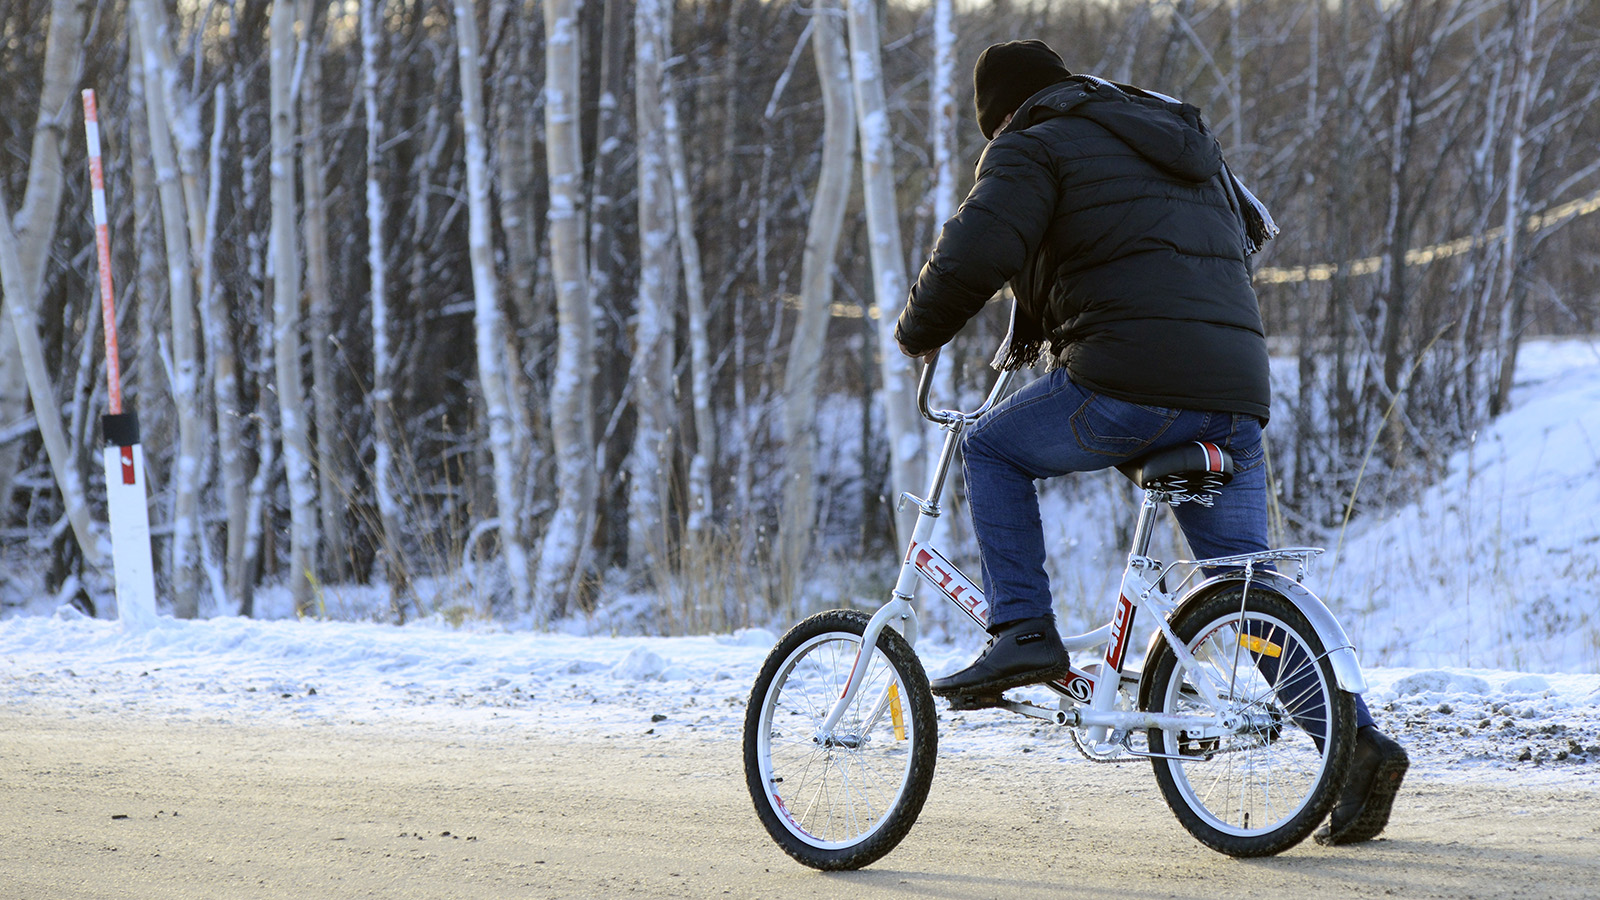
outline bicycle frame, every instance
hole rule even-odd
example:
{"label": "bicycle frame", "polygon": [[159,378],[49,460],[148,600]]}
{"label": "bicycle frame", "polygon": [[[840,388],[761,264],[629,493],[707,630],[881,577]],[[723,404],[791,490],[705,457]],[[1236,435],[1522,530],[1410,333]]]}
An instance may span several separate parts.
{"label": "bicycle frame", "polygon": [[[1145,758],[1156,754],[1134,750],[1126,742],[1133,731],[1152,727],[1198,734],[1235,732],[1243,726],[1241,713],[1230,704],[1232,685],[1218,683],[1173,633],[1169,621],[1175,609],[1225,582],[1244,580],[1244,600],[1254,584],[1263,583],[1289,596],[1321,636],[1341,688],[1358,693],[1366,688],[1351,643],[1327,607],[1299,583],[1311,559],[1322,552],[1319,548],[1293,547],[1227,557],[1161,563],[1147,555],[1160,505],[1173,498],[1146,490],[1111,620],[1093,631],[1062,639],[1073,656],[1104,647],[1087,669],[1072,664],[1069,677],[1046,686],[1062,698],[1055,709],[1028,702],[1005,701],[1001,707],[1029,717],[1087,729],[1087,742],[1094,753],[1111,754],[1121,749]],[[861,650],[870,652],[884,629],[899,621],[908,643],[915,644],[916,622],[913,600],[918,579],[925,579],[983,629],[988,627],[989,607],[981,589],[931,543],[935,522],[941,514],[940,496],[962,434],[1004,396],[1014,373],[1002,372],[981,407],[971,412],[929,408],[929,397],[936,356],[927,361],[918,388],[919,412],[947,432],[924,498],[903,492],[899,501],[916,504],[919,512],[891,599],[873,615],[862,637]],[[1116,708],[1118,689],[1125,681],[1137,685],[1143,674],[1124,670],[1133,623],[1141,606],[1149,606],[1156,615],[1151,646],[1164,637],[1212,714],[1162,714]],[[859,650],[844,691],[815,737],[828,741],[847,707],[856,700],[866,668],[866,658]],[[1284,561],[1298,562],[1300,572],[1292,581],[1266,564]],[[879,720],[895,697],[887,685],[869,720]],[[1232,573],[1194,582],[1197,575],[1221,567]],[[1169,587],[1164,586],[1178,574],[1184,575]],[[1168,757],[1193,762],[1197,757]]]}

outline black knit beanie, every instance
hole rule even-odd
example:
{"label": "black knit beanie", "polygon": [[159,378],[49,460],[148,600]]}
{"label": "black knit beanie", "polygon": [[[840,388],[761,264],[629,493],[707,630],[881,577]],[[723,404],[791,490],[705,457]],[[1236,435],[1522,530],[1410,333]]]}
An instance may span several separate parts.
{"label": "black knit beanie", "polygon": [[986,139],[991,138],[1004,118],[1037,92],[1064,79],[1070,75],[1060,56],[1040,40],[1022,40],[991,45],[980,54],[974,69],[975,106],[978,125]]}

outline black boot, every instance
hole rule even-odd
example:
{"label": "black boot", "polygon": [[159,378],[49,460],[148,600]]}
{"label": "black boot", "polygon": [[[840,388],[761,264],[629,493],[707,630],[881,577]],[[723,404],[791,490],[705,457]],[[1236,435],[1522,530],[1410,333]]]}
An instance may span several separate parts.
{"label": "black boot", "polygon": [[976,709],[994,706],[1000,701],[1002,692],[1010,688],[1060,679],[1069,675],[1068,655],[1057,632],[1053,615],[1007,622],[995,628],[985,650],[973,664],[949,676],[932,680],[930,684],[933,694],[952,698],[952,709]]}
{"label": "black boot", "polygon": [[1387,824],[1395,797],[1410,761],[1403,747],[1377,730],[1376,726],[1368,725],[1358,729],[1356,752],[1345,788],[1328,821],[1313,835],[1318,844],[1333,846],[1367,841],[1381,833]]}

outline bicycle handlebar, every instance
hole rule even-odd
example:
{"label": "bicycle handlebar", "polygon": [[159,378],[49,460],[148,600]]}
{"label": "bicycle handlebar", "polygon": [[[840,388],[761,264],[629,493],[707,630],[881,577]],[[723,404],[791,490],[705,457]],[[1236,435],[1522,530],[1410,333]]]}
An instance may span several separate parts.
{"label": "bicycle handlebar", "polygon": [[972,423],[987,412],[1000,399],[1014,374],[1014,370],[1005,370],[1000,373],[983,404],[973,411],[965,412],[954,409],[934,409],[929,406],[933,377],[940,351],[936,350],[924,357],[924,367],[919,380],[917,399],[919,412],[923,417],[936,424],[945,426],[957,423]]}

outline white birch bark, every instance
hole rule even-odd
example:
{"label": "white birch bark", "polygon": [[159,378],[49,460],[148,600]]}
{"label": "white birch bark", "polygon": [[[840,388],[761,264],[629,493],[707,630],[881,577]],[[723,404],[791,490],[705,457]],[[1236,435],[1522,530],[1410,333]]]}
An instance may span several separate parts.
{"label": "white birch bark", "polygon": [[[36,428],[27,412],[28,404],[27,384],[21,364],[20,354],[3,351],[0,355],[0,518],[8,517],[10,511],[12,488],[20,461],[22,437]],[[9,316],[0,316],[0,347],[8,350],[15,345],[16,337]]]}
{"label": "white birch bark", "polygon": [[784,381],[784,487],[779,529],[782,592],[793,607],[813,547],[817,513],[814,466],[818,443],[817,427],[818,384],[833,293],[836,254],[853,180],[856,131],[849,63],[839,9],[824,10],[815,18],[812,49],[822,93],[824,117],[821,169],[813,199],[802,257],[798,320],[792,335]]}
{"label": "white birch bark", "polygon": [[[241,580],[243,591],[239,599],[241,616],[253,616],[254,586],[260,578],[264,567],[263,552],[263,537],[267,516],[267,498],[276,477],[279,444],[272,407],[265,399],[267,388],[263,382],[259,392],[261,412],[257,417],[257,440],[260,450],[256,468],[247,493],[245,544],[243,563],[244,576]],[[263,375],[273,369],[275,356],[274,329],[260,321],[258,331],[258,366]]]}
{"label": "white birch bark", "polygon": [[[255,593],[263,568],[266,494],[276,477],[278,454],[275,407],[271,399],[274,348],[266,280],[269,269],[270,234],[251,227],[243,237],[245,281],[237,290],[237,309],[255,335],[255,345],[249,350],[240,349],[252,363],[240,365],[241,380],[239,398],[253,394],[254,414],[240,420],[241,436],[255,452],[241,463],[249,475],[243,529],[232,599],[238,603],[239,615],[249,617],[255,613]],[[270,217],[270,178],[263,177],[270,167],[270,160],[255,152],[241,152],[239,159],[239,194],[245,221],[258,222]],[[259,75],[254,69],[240,67],[234,71],[228,85],[231,106],[236,110],[251,108]],[[270,122],[261,122],[259,117],[235,117],[231,123],[240,132],[237,144],[242,148],[270,144]]]}
{"label": "white birch bark", "polygon": [[[536,145],[542,138],[542,128],[532,84],[536,45],[534,25],[521,21],[523,7],[515,0],[494,0],[507,8],[501,15],[518,24],[508,26],[515,31],[516,51],[511,64],[518,77],[503,80],[497,92],[496,183],[499,199],[500,226],[504,236],[508,287],[517,329],[534,329],[542,316],[537,304],[541,236],[537,197],[543,173],[535,162]],[[542,419],[543,403],[530,397],[530,407],[537,407],[537,416]],[[535,426],[535,446],[530,446],[530,453],[539,454],[537,426]],[[527,388],[531,393],[536,387],[530,383]]]}
{"label": "white birch bark", "polygon": [[205,584],[200,544],[199,499],[202,485],[203,415],[200,406],[200,362],[191,259],[188,201],[181,180],[172,133],[172,111],[169,107],[168,79],[172,77],[160,51],[164,38],[157,29],[163,17],[151,0],[131,0],[142,56],[149,140],[154,159],[166,254],[172,361],[172,393],[178,428],[178,445],[170,475],[173,498],[171,556],[173,613],[183,619],[199,615],[198,599]]}
{"label": "white birch bark", "polygon": [[[959,198],[956,165],[958,115],[955,88],[955,34],[953,0],[933,0],[934,52],[930,80],[930,140],[934,174],[930,207],[936,237],[943,224],[954,215]],[[950,473],[943,499],[945,511],[936,524],[942,546],[962,546],[966,539],[967,514],[962,508],[965,492],[963,468],[955,465]],[[933,391],[942,403],[954,404],[959,400],[955,361],[948,356],[935,371]],[[938,616],[946,611],[940,603]]]}
{"label": "white birch bark", "polygon": [[[63,122],[70,121],[87,5],[79,0],[53,0],[47,35],[39,109],[33,132],[25,194],[15,226],[4,198],[0,195],[0,287],[16,352],[6,348],[6,355],[16,355],[34,410],[36,423],[73,533],[89,566],[102,569],[108,556],[92,526],[83,486],[75,467],[44,356],[36,321],[49,245],[55,233],[63,187],[62,152]],[[20,418],[23,410],[0,410],[0,425]],[[0,393],[0,398],[14,399],[21,393],[12,388]],[[11,473],[5,473],[4,488],[9,492]]]}
{"label": "white birch bark", "polygon": [[1502,304],[1496,337],[1495,358],[1499,363],[1489,411],[1493,414],[1501,412],[1509,401],[1521,328],[1520,305],[1514,296],[1523,219],[1527,204],[1523,184],[1524,151],[1527,140],[1527,125],[1535,71],[1533,56],[1540,12],[1540,0],[1522,0],[1513,27],[1512,109],[1507,126],[1509,130],[1506,165],[1504,214],[1500,252],[1498,295]]}
{"label": "white birch bark", "polygon": [[667,29],[662,10],[667,0],[638,0],[635,7],[637,198],[640,263],[630,376],[637,419],[628,465],[628,565],[635,575],[662,571],[667,559],[673,425],[676,407],[673,397],[674,304],[678,279],[677,258],[674,253],[674,210],[669,165],[663,150],[666,144],[663,95]]}
{"label": "white birch bark", "polygon": [[295,168],[295,118],[291,92],[291,75],[296,51],[295,12],[291,0],[275,0],[270,22],[269,62],[271,150],[271,220],[273,275],[273,333],[275,369],[285,474],[290,494],[290,560],[287,578],[297,615],[312,613],[312,578],[316,555],[317,510],[301,363],[299,299],[301,272],[296,223]]}
{"label": "white birch bark", "polygon": [[[933,0],[934,51],[930,79],[930,137],[934,175],[931,209],[936,229],[954,215],[958,199],[958,188],[955,162],[958,118],[955,88],[955,36],[953,6],[954,0]],[[946,366],[939,371],[949,371],[952,367]]]}
{"label": "white birch bark", "polygon": [[[154,160],[149,136],[143,56],[138,28],[132,28],[129,37],[128,105],[124,115],[127,126],[131,192],[124,198],[133,202],[133,231],[130,237],[136,262],[130,283],[137,323],[133,333],[122,337],[123,346],[133,349],[134,363],[126,390],[132,406],[138,412],[142,444],[146,447],[146,485],[169,485],[175,439],[173,410],[169,398],[170,384],[161,346],[171,321],[167,306],[164,242]],[[170,550],[162,543],[165,558],[152,561],[155,569],[165,577],[170,567]],[[161,528],[169,528],[170,502],[159,512]]]}
{"label": "white birch bark", "polygon": [[59,490],[69,524],[88,564],[95,569],[104,568],[107,555],[101,539],[92,526],[84,491],[60,416],[35,319],[39,286],[27,284],[25,264],[18,251],[23,241],[12,228],[9,209],[0,197],[0,289],[5,295],[5,304],[17,341],[17,347],[33,404],[41,439]]}
{"label": "white birch bark", "polygon": [[180,85],[178,65],[174,53],[175,41],[164,5],[146,0],[130,0],[137,8],[141,19],[138,28],[145,40],[140,41],[146,62],[147,89],[160,92],[168,130],[175,152],[175,158],[191,248],[199,248],[205,244],[203,201],[199,185],[201,136],[199,104],[186,96]]}
{"label": "white birch bark", "polygon": [[[915,375],[911,359],[900,353],[892,333],[908,291],[895,190],[895,175],[881,60],[881,39],[874,0],[848,0],[848,31],[862,161],[862,176],[874,283],[872,295],[878,315],[877,331],[885,425],[890,454],[890,482],[885,500],[893,507],[901,491],[922,490],[922,437],[915,408]],[[895,517],[898,545],[909,539],[913,515],[904,510]]]}
{"label": "white birch bark", "polygon": [[306,56],[306,69],[301,85],[303,159],[302,164],[303,226],[312,369],[312,403],[315,425],[315,469],[322,555],[319,566],[329,579],[343,580],[347,556],[343,513],[350,495],[346,480],[342,438],[340,434],[336,383],[331,356],[334,341],[332,292],[328,253],[325,161],[320,117],[321,55],[315,48]]}
{"label": "white birch bark", "polygon": [[372,346],[372,407],[374,455],[372,481],[382,548],[380,554],[385,568],[391,608],[399,618],[404,608],[401,599],[409,590],[409,575],[403,563],[400,526],[402,510],[394,467],[393,372],[388,303],[388,269],[384,245],[386,214],[382,180],[387,167],[382,151],[383,123],[380,117],[378,61],[383,0],[360,0],[362,102],[366,128],[365,147],[365,201],[367,221],[367,262],[369,273],[369,303]]}
{"label": "white birch bark", "polygon": [[543,538],[532,611],[537,621],[544,621],[564,607],[582,573],[585,551],[592,537],[597,483],[591,390],[594,332],[583,241],[581,176],[583,171],[578,107],[581,60],[576,0],[550,0],[544,6],[546,30],[545,113],[550,208],[548,212],[552,271],[556,284],[558,332],[557,357],[551,382],[551,426],[556,468],[557,505]]}
{"label": "white birch bark", "polygon": [[[671,176],[673,208],[678,248],[681,256],[690,349],[690,383],[695,435],[689,458],[689,507],[685,529],[693,536],[702,533],[715,509],[710,474],[717,458],[716,429],[711,403],[711,356],[709,346],[707,309],[698,241],[695,234],[692,197],[674,90],[670,76],[663,67],[660,93],[663,110],[663,127]],[[660,44],[663,60],[670,49],[672,2],[660,2]]]}
{"label": "white birch bark", "polygon": [[230,117],[226,86],[219,84],[214,95],[213,132],[209,153],[208,171],[212,173],[207,190],[204,232],[206,243],[200,248],[202,323],[212,382],[219,471],[227,531],[224,565],[225,596],[236,602],[241,598],[249,473],[243,445],[243,415],[239,402],[238,360],[229,325],[229,307],[215,280],[216,230],[222,188],[220,176],[224,130]]}
{"label": "white birch bark", "polygon": [[525,456],[526,435],[519,434],[510,411],[510,392],[503,353],[506,345],[505,324],[500,308],[490,227],[489,184],[476,7],[474,0],[454,0],[468,187],[469,253],[474,289],[478,378],[487,416],[501,546],[516,609],[528,609],[531,601],[528,554],[521,535],[522,518],[518,474]]}
{"label": "white birch bark", "polygon": [[[503,238],[505,278],[502,287],[507,383],[512,420],[523,444],[522,472],[537,472],[542,456],[538,426],[544,406],[526,375],[522,335],[538,320],[534,300],[537,280],[538,246],[531,193],[537,177],[533,156],[533,105],[527,85],[531,64],[529,26],[519,19],[521,12],[515,0],[492,0],[489,13],[490,27],[506,31],[501,41],[515,41],[514,55],[508,55],[502,42],[501,58],[506,60],[491,77],[494,87],[497,126],[486,138],[494,149],[490,155],[498,221]],[[525,510],[532,508],[538,486],[533,478],[522,478],[520,505]],[[520,529],[526,541],[529,532],[526,512]]]}

